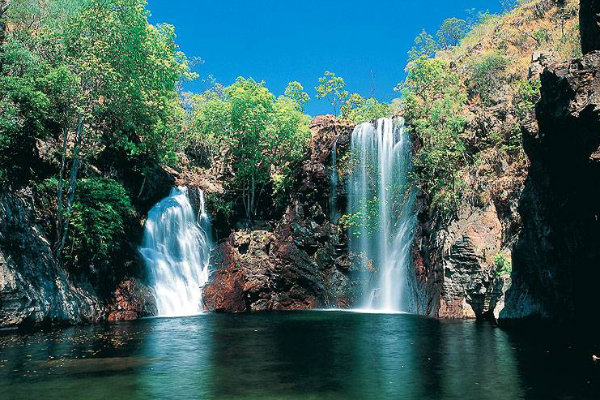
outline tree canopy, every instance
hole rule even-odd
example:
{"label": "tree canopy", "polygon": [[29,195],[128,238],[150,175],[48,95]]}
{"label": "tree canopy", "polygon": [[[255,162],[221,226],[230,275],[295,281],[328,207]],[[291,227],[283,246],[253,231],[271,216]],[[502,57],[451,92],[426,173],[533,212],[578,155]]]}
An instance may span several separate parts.
{"label": "tree canopy", "polygon": [[301,102],[304,98],[301,84],[295,82],[289,83],[286,95],[277,98],[265,87],[264,82],[257,82],[250,78],[238,78],[234,84],[223,89],[221,95],[215,90],[210,90],[193,98],[193,127],[191,146],[204,146],[213,152],[225,147],[230,154],[233,177],[228,183],[231,194],[240,199],[247,218],[252,218],[256,216],[259,203],[275,198],[289,184],[291,165],[300,160],[306,150],[310,138],[309,117],[301,112]]}

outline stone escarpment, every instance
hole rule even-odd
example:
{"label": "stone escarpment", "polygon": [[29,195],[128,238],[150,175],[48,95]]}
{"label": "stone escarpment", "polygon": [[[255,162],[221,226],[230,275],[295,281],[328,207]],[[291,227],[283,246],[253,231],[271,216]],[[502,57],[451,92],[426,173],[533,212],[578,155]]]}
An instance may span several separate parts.
{"label": "stone escarpment", "polygon": [[348,307],[356,297],[357,285],[354,266],[348,254],[345,234],[329,219],[331,192],[331,153],[336,141],[341,152],[346,148],[354,125],[330,116],[316,118],[311,125],[313,136],[310,148],[310,156],[303,164],[297,176],[298,186],[281,220],[267,224],[263,229],[235,231],[220,247],[216,259],[217,271],[211,283],[204,289],[205,310],[237,313],[251,311],[304,309],[319,307]]}
{"label": "stone escarpment", "polygon": [[600,50],[600,0],[580,0],[580,5],[579,22],[581,34],[582,50],[584,54],[588,53],[595,50]]}
{"label": "stone escarpment", "polygon": [[428,227],[421,227],[416,243],[415,260],[418,282],[418,312],[430,316],[455,319],[470,318],[497,318],[504,302],[504,293],[510,285],[510,276],[497,270],[495,263],[498,254],[502,254],[503,248],[502,236],[503,226],[499,218],[497,209],[492,202],[488,207],[482,208],[465,205],[457,219],[444,229],[431,231],[425,236],[422,231]]}
{"label": "stone escarpment", "polygon": [[25,189],[16,193],[0,197],[0,328],[31,324],[50,323],[88,323],[100,321],[105,318],[105,307],[95,291],[86,283],[72,279],[65,269],[56,265],[53,261],[50,243],[43,230],[34,217],[33,198],[31,191]]}
{"label": "stone escarpment", "polygon": [[[462,198],[457,217],[448,223],[437,223],[428,218],[426,206],[421,212],[421,222],[415,246],[415,265],[419,279],[420,312],[443,318],[493,317],[502,320],[512,320],[535,317],[566,321],[595,321],[598,314],[596,303],[597,284],[600,280],[600,119],[600,51],[590,51],[582,57],[566,62],[556,62],[551,54],[535,52],[528,79],[541,78],[540,99],[533,114],[522,123],[523,145],[528,161],[526,168],[513,172],[510,165],[483,165],[487,168],[501,168],[504,176],[493,181],[491,187],[482,187],[483,178],[471,172],[464,177],[468,187],[473,187],[484,196]],[[589,9],[596,2],[582,2],[582,43],[584,52],[597,49],[597,12]],[[500,269],[498,261],[510,261],[513,271]],[[472,109],[476,120],[487,113]]]}
{"label": "stone escarpment", "polygon": [[[51,232],[54,227],[52,208],[42,201],[39,192],[28,187],[0,195],[0,328],[63,324],[84,324],[105,321],[129,320],[156,314],[154,300],[147,287],[142,283],[144,278],[143,264],[137,254],[136,248],[139,242],[141,225],[130,226],[127,235],[131,242],[126,244],[128,250],[124,257],[106,270],[88,266],[58,265],[53,256],[53,240]],[[161,196],[161,191],[171,186],[172,180],[167,178],[160,181],[149,179],[143,182],[139,197],[141,214],[145,206]]]}
{"label": "stone escarpment", "polygon": [[[492,132],[506,132],[517,122],[510,101],[500,100],[491,110],[480,105],[471,105],[468,111],[469,125],[466,134],[462,138],[472,153],[478,153],[481,162],[460,171],[465,190],[456,207],[456,213],[451,219],[442,219],[433,214],[426,194],[420,193],[419,210],[419,220],[413,250],[413,260],[417,278],[417,312],[431,317],[454,319],[473,318],[497,320],[504,306],[505,294],[511,284],[510,267],[512,263],[512,249],[521,228],[521,217],[518,210],[518,206],[526,174],[526,164],[520,161],[509,162],[506,158],[498,156],[499,149],[479,149],[481,138]],[[530,73],[530,79],[537,79],[542,69],[536,69],[540,55],[536,55]]]}
{"label": "stone escarpment", "polygon": [[596,294],[600,275],[600,151],[600,52],[592,52],[579,59],[551,65],[542,74],[541,98],[536,108],[536,119],[524,127],[524,146],[531,163],[519,207],[523,222],[523,228],[513,252],[514,268],[512,289],[508,292],[507,306],[502,314],[503,318],[511,319],[537,315],[559,319],[581,318],[586,319],[598,315]]}

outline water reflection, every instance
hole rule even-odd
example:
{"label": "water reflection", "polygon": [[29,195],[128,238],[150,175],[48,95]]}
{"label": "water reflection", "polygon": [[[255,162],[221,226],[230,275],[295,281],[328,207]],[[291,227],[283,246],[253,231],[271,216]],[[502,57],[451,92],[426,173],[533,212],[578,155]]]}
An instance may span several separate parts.
{"label": "water reflection", "polygon": [[599,368],[583,358],[583,349],[568,341],[556,339],[548,330],[529,330],[530,334],[493,328],[488,324],[464,321],[437,321],[410,315],[386,315],[330,312],[299,312],[236,316],[210,315],[177,319],[154,319],[103,327],[83,327],[24,335],[3,334],[0,338],[0,383],[3,389],[3,398],[14,399],[32,398],[141,399],[158,398],[199,399],[294,398],[343,399],[365,398],[372,399],[398,398],[407,399],[497,399],[600,398],[598,388]]}

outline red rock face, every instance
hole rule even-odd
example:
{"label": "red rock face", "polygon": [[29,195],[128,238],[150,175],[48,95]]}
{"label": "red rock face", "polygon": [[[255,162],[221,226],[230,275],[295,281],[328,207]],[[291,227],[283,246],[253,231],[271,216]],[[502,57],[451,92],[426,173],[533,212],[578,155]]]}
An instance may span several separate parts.
{"label": "red rock face", "polygon": [[348,141],[354,125],[347,121],[340,121],[333,116],[316,117],[310,126],[313,133],[310,147],[311,155],[298,172],[299,187],[280,221],[274,224],[274,230],[234,231],[220,249],[220,260],[216,261],[218,271],[213,280],[204,290],[204,308],[208,311],[235,313],[274,310],[299,310],[320,307],[349,307],[354,296],[351,292],[356,285],[352,285],[353,268],[345,247],[345,234],[334,224],[329,221],[326,213],[330,191],[331,166],[327,164],[331,158],[332,145],[337,141],[339,151]]}
{"label": "red rock face", "polygon": [[135,320],[142,317],[156,315],[157,311],[154,298],[149,289],[144,285],[134,279],[127,279],[120,283],[115,291],[113,301],[108,307],[109,312],[108,317],[108,322],[128,321]]}
{"label": "red rock face", "polygon": [[227,313],[242,313],[248,311],[245,299],[245,290],[248,289],[244,284],[244,277],[242,273],[232,268],[232,270],[224,270],[219,272],[213,284],[207,287],[204,293],[204,304],[205,310]]}
{"label": "red rock face", "polygon": [[212,283],[204,289],[204,308],[208,311],[231,313],[240,313],[254,311],[311,309],[319,305],[318,297],[322,297],[323,287],[319,281],[317,269],[294,244],[267,231],[254,231],[250,232],[234,232],[221,248],[222,255],[221,268],[217,273]]}

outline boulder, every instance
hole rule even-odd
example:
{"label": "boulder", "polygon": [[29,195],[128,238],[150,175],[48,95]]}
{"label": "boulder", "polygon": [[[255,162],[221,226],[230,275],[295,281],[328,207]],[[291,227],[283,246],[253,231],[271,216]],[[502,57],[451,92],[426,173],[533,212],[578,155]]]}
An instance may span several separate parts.
{"label": "boulder", "polygon": [[135,320],[143,317],[154,316],[158,313],[155,299],[151,291],[148,287],[138,280],[133,278],[127,278],[119,284],[114,293],[113,298],[108,307],[108,322],[128,321]]}

